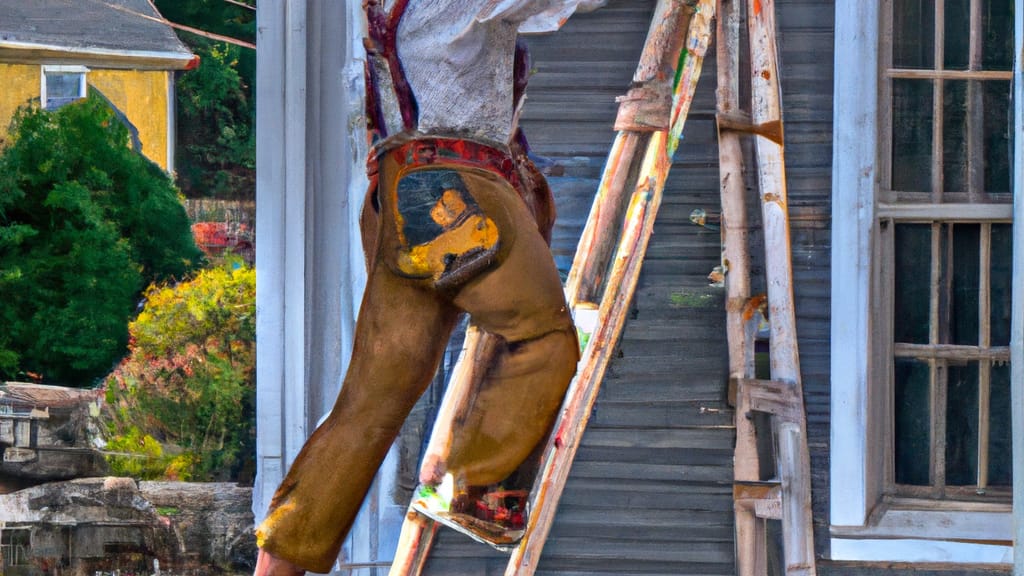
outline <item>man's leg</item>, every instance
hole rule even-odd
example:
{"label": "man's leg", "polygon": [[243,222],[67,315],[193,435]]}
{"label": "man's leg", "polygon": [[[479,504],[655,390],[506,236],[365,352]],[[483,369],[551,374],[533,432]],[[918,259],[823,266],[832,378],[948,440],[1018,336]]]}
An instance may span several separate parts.
{"label": "man's leg", "polygon": [[493,215],[502,234],[511,226],[515,231],[515,241],[501,259],[499,265],[467,283],[454,298],[454,303],[470,314],[472,322],[483,330],[500,337],[503,341],[482,385],[471,400],[464,421],[455,426],[447,468],[459,481],[478,486],[499,482],[510,474],[525,460],[551,427],[576,368],[579,352],[573,323],[566,307],[562,285],[549,248],[538,230],[535,220],[510,186],[480,185],[470,185],[471,192],[487,214]]}
{"label": "man's leg", "polygon": [[458,312],[421,282],[398,278],[379,262],[372,268],[357,322],[355,344],[348,373],[331,414],[305,444],[273,498],[269,515],[257,531],[258,543],[267,554],[314,572],[329,572],[379,466],[415,402],[432,379]]}

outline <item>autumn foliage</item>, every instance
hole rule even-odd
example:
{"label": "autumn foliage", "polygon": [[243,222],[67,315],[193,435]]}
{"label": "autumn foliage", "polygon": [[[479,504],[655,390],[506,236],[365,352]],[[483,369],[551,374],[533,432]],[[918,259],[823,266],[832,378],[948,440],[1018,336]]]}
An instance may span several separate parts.
{"label": "autumn foliage", "polygon": [[144,308],[130,325],[130,354],[106,380],[108,405],[111,412],[110,462],[115,472],[142,478],[166,477],[199,480],[244,480],[251,468],[254,443],[255,293],[255,271],[236,260],[215,268],[200,271],[191,281],[149,287]]}

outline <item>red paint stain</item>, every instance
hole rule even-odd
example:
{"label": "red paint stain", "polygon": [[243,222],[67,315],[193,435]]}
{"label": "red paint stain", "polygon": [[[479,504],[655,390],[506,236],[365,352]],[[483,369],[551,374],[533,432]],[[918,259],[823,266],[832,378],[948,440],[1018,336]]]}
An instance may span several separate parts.
{"label": "red paint stain", "polygon": [[762,10],[762,7],[761,0],[754,0],[753,4],[754,14],[755,16],[759,16]]}

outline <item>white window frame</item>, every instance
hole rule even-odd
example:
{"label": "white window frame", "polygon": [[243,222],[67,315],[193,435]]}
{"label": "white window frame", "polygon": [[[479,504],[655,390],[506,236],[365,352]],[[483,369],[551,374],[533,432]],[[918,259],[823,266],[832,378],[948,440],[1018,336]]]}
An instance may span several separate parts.
{"label": "white window frame", "polygon": [[[1008,505],[982,504],[960,507],[956,504],[929,502],[925,505],[887,503],[882,499],[888,465],[883,447],[888,440],[890,402],[887,388],[873,374],[873,335],[878,309],[871,297],[876,246],[879,126],[879,61],[881,0],[837,0],[835,15],[835,49],[832,232],[830,511],[831,538],[830,555],[833,560],[900,562],[1005,563],[1013,561],[1014,521]],[[1011,345],[1014,404],[1014,451],[1018,456],[1021,424],[1020,293],[1024,232],[1019,226],[1014,229],[1014,341]],[[1017,134],[1021,134],[1021,16],[1018,9],[1015,36],[1017,60],[1014,87]],[[1015,217],[1022,220],[1022,139],[1015,140]],[[1018,508],[1022,505],[1024,467],[1014,458],[1015,497]]]}
{"label": "white window frame", "polygon": [[40,99],[41,105],[44,110],[48,108],[47,89],[47,82],[46,78],[48,73],[55,74],[80,74],[79,85],[79,98],[85,98],[87,94],[87,75],[90,70],[87,67],[78,65],[43,65],[41,68],[40,81]]}

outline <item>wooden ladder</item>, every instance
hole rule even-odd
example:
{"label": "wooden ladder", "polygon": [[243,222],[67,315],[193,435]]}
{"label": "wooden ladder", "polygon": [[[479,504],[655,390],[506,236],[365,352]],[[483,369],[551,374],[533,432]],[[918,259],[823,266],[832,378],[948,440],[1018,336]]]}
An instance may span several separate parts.
{"label": "wooden ladder", "polygon": [[[715,0],[658,0],[630,93],[621,98],[614,142],[565,287],[571,309],[597,308],[598,321],[582,353],[578,369],[544,449],[541,466],[530,493],[525,534],[511,554],[505,576],[529,576],[534,574],[563,490],[605,372],[623,328],[660,203],[673,156],[687,115],[710,39]],[[453,423],[464,407],[468,393],[479,380],[492,355],[489,337],[471,327],[441,406],[424,459],[424,467],[444,461],[450,444]],[[396,554],[390,572],[390,576],[415,576],[423,572],[438,525],[411,507],[404,522]]]}
{"label": "wooden ladder", "polygon": [[[725,274],[728,347],[731,390],[735,392],[736,430],[734,499],[737,573],[741,576],[760,576],[768,573],[765,519],[782,521],[783,555],[786,575],[815,575],[811,504],[810,471],[796,329],[791,257],[774,0],[747,0],[748,45],[750,52],[751,113],[742,113],[739,103],[739,0],[719,0],[717,30],[718,99],[717,103],[722,204],[723,270]],[[767,315],[770,320],[770,380],[755,380],[754,341],[757,319],[757,300],[751,298],[743,158],[740,136],[753,136],[764,234]],[[768,414],[775,442],[775,479],[762,483],[754,412]]]}

